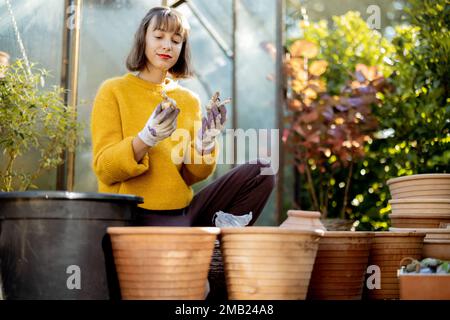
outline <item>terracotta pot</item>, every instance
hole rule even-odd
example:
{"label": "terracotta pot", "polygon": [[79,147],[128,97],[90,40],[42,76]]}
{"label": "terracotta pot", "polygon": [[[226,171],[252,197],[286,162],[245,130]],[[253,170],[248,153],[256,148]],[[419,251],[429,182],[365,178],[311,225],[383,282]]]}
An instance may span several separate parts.
{"label": "terracotta pot", "polygon": [[443,260],[450,260],[450,239],[446,240],[434,239],[425,239],[424,243],[423,252],[423,256],[426,257],[431,257]]}
{"label": "terracotta pot", "polygon": [[365,295],[370,299],[399,299],[397,271],[401,260],[406,257],[411,257],[416,259],[420,259],[422,254],[423,241],[427,233],[409,232],[390,232],[375,232],[375,237],[373,238],[370,252],[369,265],[376,265],[380,267],[381,275],[381,289],[369,289],[365,285]]}
{"label": "terracotta pot", "polygon": [[369,255],[370,246],[373,236],[372,232],[329,231],[327,231],[322,238],[321,238],[308,292],[308,299],[346,299],[357,300],[361,299],[364,282]]}
{"label": "terracotta pot", "polygon": [[429,208],[426,209],[422,208],[409,208],[411,209],[392,210],[393,215],[394,214],[405,214],[418,216],[437,215],[445,215],[449,216],[450,215],[450,211],[449,209]]}
{"label": "terracotta pot", "polygon": [[441,229],[444,231],[433,233],[427,233],[425,240],[450,240],[450,229]]}
{"label": "terracotta pot", "polygon": [[419,198],[444,198],[449,196],[450,190],[444,189],[430,189],[430,186],[424,186],[423,189],[419,190],[415,189],[409,190],[402,190],[402,192],[391,192],[391,195],[392,199],[396,199]]}
{"label": "terracotta pot", "polygon": [[120,285],[122,299],[158,299],[187,300],[192,299],[199,300],[205,298],[206,282],[216,237],[220,233],[220,228],[180,227],[114,227],[107,230],[110,235],[115,263]]}
{"label": "terracotta pot", "polygon": [[288,218],[279,226],[285,228],[290,228],[304,230],[315,230],[317,229],[326,231],[326,229],[320,220],[321,212],[313,211],[289,210],[287,214]]}
{"label": "terracotta pot", "polygon": [[400,300],[450,300],[450,274],[413,274],[399,273]]}
{"label": "terracotta pot", "polygon": [[449,209],[450,207],[450,199],[445,199],[431,198],[427,199],[419,198],[409,198],[407,199],[396,199],[388,201],[392,207],[396,207],[400,209],[409,209],[410,207],[415,208],[424,209],[432,207],[434,208]]}
{"label": "terracotta pot", "polygon": [[430,199],[411,198],[407,199],[403,199],[391,200],[389,202],[391,206],[393,214],[430,215],[450,215],[450,199]]}
{"label": "terracotta pot", "polygon": [[395,232],[415,232],[426,233],[426,236],[424,240],[450,240],[450,228],[398,228],[392,227],[388,230]]}
{"label": "terracotta pot", "polygon": [[395,214],[393,213],[389,215],[391,222],[392,227],[401,228],[438,228],[441,223],[450,223],[450,214],[434,215],[422,215],[422,216],[414,214]]}
{"label": "terracotta pot", "polygon": [[416,175],[405,176],[388,180],[387,182],[393,199],[399,199],[412,197],[423,198],[450,198],[450,174],[418,174]]}
{"label": "terracotta pot", "polygon": [[221,228],[221,246],[229,300],[264,300],[268,299],[275,300],[289,300],[293,299],[300,300],[305,299],[320,237],[324,231],[296,230],[288,228],[268,227],[248,227],[244,228]]}

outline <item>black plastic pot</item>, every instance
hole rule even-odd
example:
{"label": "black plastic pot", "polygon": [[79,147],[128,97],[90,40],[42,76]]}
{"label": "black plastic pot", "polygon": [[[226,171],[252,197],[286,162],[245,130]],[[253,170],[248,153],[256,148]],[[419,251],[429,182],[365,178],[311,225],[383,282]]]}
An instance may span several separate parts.
{"label": "black plastic pot", "polygon": [[120,292],[109,237],[106,233],[107,226],[123,226],[132,225],[137,204],[144,202],[140,196],[93,193],[79,193],[59,191],[37,191],[35,192],[20,192],[0,193],[0,254],[1,274],[3,285],[3,295],[5,299],[120,299]]}

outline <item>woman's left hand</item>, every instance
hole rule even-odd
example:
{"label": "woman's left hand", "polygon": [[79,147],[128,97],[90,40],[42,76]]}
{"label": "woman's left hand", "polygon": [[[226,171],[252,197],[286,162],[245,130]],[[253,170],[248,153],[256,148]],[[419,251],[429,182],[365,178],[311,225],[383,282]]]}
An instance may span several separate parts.
{"label": "woman's left hand", "polygon": [[224,105],[230,102],[229,99],[222,102],[217,98],[207,109],[207,115],[202,118],[202,129],[198,132],[196,142],[196,148],[199,153],[203,154],[207,154],[211,153],[214,147],[215,138],[223,131],[225,127],[227,111]]}
{"label": "woman's left hand", "polygon": [[[218,134],[225,128],[225,126],[227,111],[224,105],[215,105],[211,108],[212,109],[207,111],[206,124],[205,123],[206,127],[207,128],[214,131],[214,130],[219,131]],[[202,123],[202,128],[204,125],[202,121]]]}

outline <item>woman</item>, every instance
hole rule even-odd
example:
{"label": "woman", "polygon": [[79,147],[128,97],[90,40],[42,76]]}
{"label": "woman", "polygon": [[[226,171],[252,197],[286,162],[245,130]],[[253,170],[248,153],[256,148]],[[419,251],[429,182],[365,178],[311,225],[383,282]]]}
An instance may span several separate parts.
{"label": "woman", "polygon": [[[269,167],[268,163],[245,164],[235,168],[206,187],[194,196],[191,185],[211,175],[216,167],[215,159],[218,151],[216,137],[223,130],[226,119],[226,106],[221,106],[207,116],[202,118],[200,102],[198,96],[167,77],[169,72],[173,78],[186,78],[191,75],[188,25],[182,16],[174,10],[166,7],[157,7],[150,10],[143,19],[137,31],[132,49],[127,59],[127,67],[132,73],[105,81],[101,86],[96,96],[92,112],[91,127],[93,150],[93,168],[98,180],[99,192],[107,192],[138,195],[144,197],[144,203],[138,207],[139,225],[213,226],[213,217],[216,212],[221,211],[238,215],[253,213],[252,225],[260,214],[273,188],[274,175],[260,175],[260,167]],[[177,143],[169,137],[177,130],[187,130],[192,138],[182,156],[187,160],[181,163],[173,161],[172,152]],[[168,96],[175,107],[162,108],[163,95]],[[214,161],[191,161],[194,156],[202,160],[211,159]],[[194,132],[196,122],[201,123],[200,129]]]}

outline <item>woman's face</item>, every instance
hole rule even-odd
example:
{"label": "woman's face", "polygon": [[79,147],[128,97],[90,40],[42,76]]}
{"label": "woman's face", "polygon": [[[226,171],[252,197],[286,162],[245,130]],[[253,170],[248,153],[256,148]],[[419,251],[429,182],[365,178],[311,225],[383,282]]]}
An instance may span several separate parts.
{"label": "woman's face", "polygon": [[171,31],[155,30],[155,19],[152,19],[147,30],[145,54],[149,63],[149,67],[158,69],[162,71],[167,71],[175,65],[180,55],[183,43],[183,39],[182,35]]}

